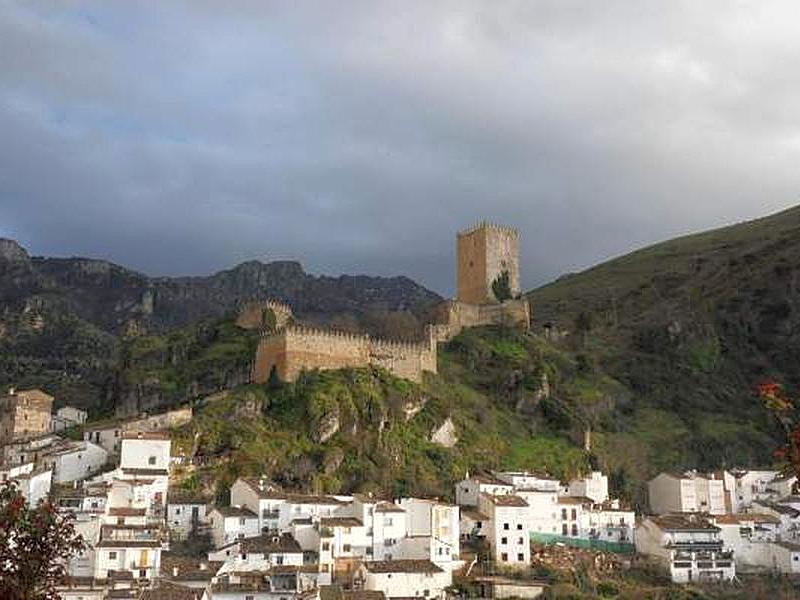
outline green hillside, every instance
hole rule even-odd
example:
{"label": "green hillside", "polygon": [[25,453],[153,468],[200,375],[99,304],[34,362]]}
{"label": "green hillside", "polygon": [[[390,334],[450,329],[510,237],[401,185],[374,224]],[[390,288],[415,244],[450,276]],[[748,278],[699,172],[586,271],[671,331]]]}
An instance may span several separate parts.
{"label": "green hillside", "polygon": [[630,405],[622,410],[618,430],[598,437],[599,451],[623,457],[646,447],[659,449],[655,465],[708,468],[769,462],[774,431],[754,395],[754,384],[768,378],[779,380],[795,391],[800,383],[800,299],[797,286],[800,255],[800,208],[794,208],[772,216],[658,244],[605,263],[581,273],[567,276],[529,293],[538,331],[550,325],[552,331],[570,332],[560,344],[582,353],[630,391]]}

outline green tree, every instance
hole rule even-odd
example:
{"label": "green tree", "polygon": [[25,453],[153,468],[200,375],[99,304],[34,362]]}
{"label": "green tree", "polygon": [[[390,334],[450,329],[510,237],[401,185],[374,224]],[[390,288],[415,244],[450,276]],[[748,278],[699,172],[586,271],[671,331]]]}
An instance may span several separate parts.
{"label": "green tree", "polygon": [[41,502],[35,507],[29,506],[14,482],[8,481],[0,491],[0,598],[7,600],[56,600],[61,597],[54,588],[67,573],[66,568],[68,559],[82,552],[86,547],[82,538],[75,530],[71,517],[60,515],[50,502]]}
{"label": "green tree", "polygon": [[510,286],[510,278],[508,270],[503,270],[494,280],[492,283],[492,291],[496,299],[501,303],[512,298],[512,294]]}

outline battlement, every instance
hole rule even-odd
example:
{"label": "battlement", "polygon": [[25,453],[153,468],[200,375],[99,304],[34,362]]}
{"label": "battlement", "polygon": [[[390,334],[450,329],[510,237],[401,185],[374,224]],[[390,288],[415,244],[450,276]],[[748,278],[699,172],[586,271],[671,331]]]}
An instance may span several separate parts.
{"label": "battlement", "polygon": [[436,372],[437,350],[432,328],[427,330],[428,342],[414,342],[373,338],[366,334],[359,334],[299,325],[294,325],[278,331],[263,334],[256,353],[253,371],[253,380],[258,383],[266,382],[274,371],[281,380],[292,381],[304,370],[321,369],[336,369],[350,367],[380,366],[400,377],[420,382],[424,371]]}
{"label": "battlement", "polygon": [[469,236],[481,230],[491,230],[508,235],[519,237],[519,230],[513,227],[499,224],[484,220],[477,223],[472,226],[458,232],[457,237]]}
{"label": "battlement", "polygon": [[275,318],[274,328],[280,329],[286,326],[293,318],[293,312],[290,306],[283,302],[272,299],[265,300],[253,300],[246,303],[240,308],[236,321],[237,326],[246,329],[261,329],[262,331],[266,328],[265,317],[265,312],[268,310],[272,312]]}

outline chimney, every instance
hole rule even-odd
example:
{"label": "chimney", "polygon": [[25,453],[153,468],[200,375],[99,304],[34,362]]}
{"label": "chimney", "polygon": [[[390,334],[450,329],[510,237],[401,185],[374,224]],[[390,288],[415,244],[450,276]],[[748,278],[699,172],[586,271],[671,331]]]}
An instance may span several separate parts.
{"label": "chimney", "polygon": [[177,577],[178,575],[179,570],[177,566],[174,566],[172,570],[172,573],[173,577]]}

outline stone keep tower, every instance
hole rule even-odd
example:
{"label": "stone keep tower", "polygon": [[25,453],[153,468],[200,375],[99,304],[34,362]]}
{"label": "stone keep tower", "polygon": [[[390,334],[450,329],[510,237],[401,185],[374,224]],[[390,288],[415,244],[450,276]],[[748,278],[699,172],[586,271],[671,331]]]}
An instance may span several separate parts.
{"label": "stone keep tower", "polygon": [[519,263],[519,232],[513,228],[483,222],[471,228],[458,233],[457,238],[457,300],[462,303],[479,305],[498,302],[492,290],[492,282],[504,271],[508,271],[512,296],[516,297],[520,292]]}

